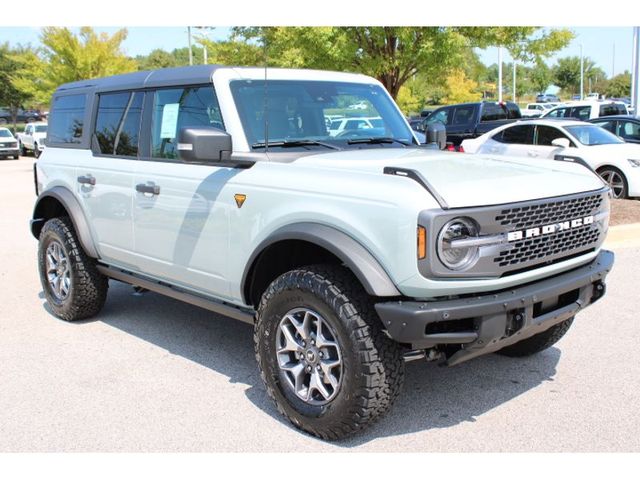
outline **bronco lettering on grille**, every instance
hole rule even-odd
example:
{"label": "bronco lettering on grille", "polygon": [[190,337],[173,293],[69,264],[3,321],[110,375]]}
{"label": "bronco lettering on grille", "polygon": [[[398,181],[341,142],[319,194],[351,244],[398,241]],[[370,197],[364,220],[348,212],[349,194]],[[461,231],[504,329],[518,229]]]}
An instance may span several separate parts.
{"label": "bronco lettering on grille", "polygon": [[529,228],[525,230],[520,230],[508,232],[507,239],[510,242],[547,235],[566,230],[568,230],[586,225],[593,224],[594,220],[594,215],[588,216],[568,221],[565,221],[540,227]]}

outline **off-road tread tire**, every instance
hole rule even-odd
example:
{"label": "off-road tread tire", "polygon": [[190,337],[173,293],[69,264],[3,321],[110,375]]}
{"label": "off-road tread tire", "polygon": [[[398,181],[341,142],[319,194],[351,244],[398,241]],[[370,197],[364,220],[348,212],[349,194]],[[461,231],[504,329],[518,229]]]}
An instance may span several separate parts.
{"label": "off-road tread tire", "polygon": [[506,347],[498,351],[498,354],[511,357],[526,357],[540,352],[550,347],[560,340],[569,329],[573,322],[574,316],[546,330],[512,345]]}
{"label": "off-road tread tire", "polygon": [[[97,270],[96,261],[85,253],[78,240],[72,223],[69,217],[57,217],[47,221],[43,227],[39,236],[38,263],[42,287],[48,302],[55,315],[64,320],[72,322],[89,318],[97,314],[103,307],[106,300],[108,288],[108,279]],[[50,295],[47,282],[45,258],[47,245],[46,240],[48,236],[53,236],[62,244],[66,252],[72,268],[71,292],[65,301],[59,302]]]}
{"label": "off-road tread tire", "polygon": [[[267,392],[275,403],[277,408],[295,427],[326,440],[339,440],[352,435],[376,422],[389,410],[400,393],[404,379],[404,361],[400,347],[386,335],[374,308],[372,299],[364,290],[356,278],[344,267],[329,265],[311,265],[287,272],[272,282],[262,296],[257,311],[257,319],[254,335],[256,357]],[[300,289],[309,292],[328,305],[346,328],[360,360],[362,374],[357,386],[351,393],[352,398],[347,409],[339,412],[333,411],[335,418],[320,427],[310,425],[298,416],[292,415],[290,405],[282,405],[266,376],[264,363],[269,359],[262,358],[259,352],[259,341],[265,326],[264,311],[271,300],[280,293]]]}

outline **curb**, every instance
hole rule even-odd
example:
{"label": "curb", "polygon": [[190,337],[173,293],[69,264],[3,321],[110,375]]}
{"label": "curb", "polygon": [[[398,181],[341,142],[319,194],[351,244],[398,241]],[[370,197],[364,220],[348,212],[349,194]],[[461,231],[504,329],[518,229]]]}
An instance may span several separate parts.
{"label": "curb", "polygon": [[640,247],[640,223],[634,223],[632,224],[619,225],[610,227],[608,231],[604,246],[608,248],[621,248]]}

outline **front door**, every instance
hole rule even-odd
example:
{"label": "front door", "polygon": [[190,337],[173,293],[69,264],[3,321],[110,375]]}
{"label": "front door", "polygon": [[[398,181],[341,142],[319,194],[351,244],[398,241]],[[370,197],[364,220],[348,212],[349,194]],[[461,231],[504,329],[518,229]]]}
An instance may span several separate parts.
{"label": "front door", "polygon": [[237,169],[184,163],[179,160],[176,139],[181,127],[209,126],[224,129],[218,104],[212,85],[201,86],[161,89],[149,93],[154,99],[146,104],[152,108],[150,157],[137,163],[134,179],[134,225],[135,249],[140,270],[157,278],[197,291],[228,298],[227,261],[229,242],[229,210],[236,207],[232,196],[220,196],[229,179],[237,173]]}

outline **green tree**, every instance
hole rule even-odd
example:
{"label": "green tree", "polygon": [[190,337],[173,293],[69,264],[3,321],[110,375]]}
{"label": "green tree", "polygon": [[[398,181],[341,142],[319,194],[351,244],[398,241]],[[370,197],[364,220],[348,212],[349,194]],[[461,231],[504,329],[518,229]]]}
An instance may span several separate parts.
{"label": "green tree", "polygon": [[104,32],[99,34],[89,27],[82,27],[78,36],[66,27],[46,27],[42,29],[41,38],[42,48],[36,52],[30,52],[31,59],[27,62],[27,54],[23,57],[26,63],[21,71],[23,84],[30,83],[37,88],[37,95],[47,104],[53,92],[59,85],[69,82],[130,72],[138,70],[136,62],[125,55],[121,48],[122,43],[127,37],[127,29],[122,29],[110,36]]}
{"label": "green tree", "polygon": [[443,80],[464,61],[465,56],[472,47],[484,48],[494,45],[502,45],[509,48],[520,59],[536,58],[564,47],[572,37],[571,32],[564,30],[553,30],[543,33],[537,27],[252,27],[234,29],[235,38],[242,38],[262,45],[266,42],[268,54],[268,66],[297,67],[355,71],[376,77],[395,99],[401,87],[418,72],[435,80]]}
{"label": "green tree", "polygon": [[615,97],[613,98],[621,97],[630,96],[631,86],[631,75],[627,70],[623,73],[615,76],[611,78],[603,92],[599,93],[604,93],[609,97]]}
{"label": "green tree", "polygon": [[167,51],[160,49],[155,49],[145,56],[140,55],[135,58],[138,65],[138,70],[151,70],[178,66],[176,57]]}
{"label": "green tree", "polygon": [[529,74],[529,80],[535,93],[544,93],[551,84],[552,82],[552,74],[551,70],[543,60],[538,60],[535,64],[533,68],[530,69]]}
{"label": "green tree", "polygon": [[20,89],[16,82],[19,77],[19,72],[23,65],[21,57],[25,48],[21,47],[14,49],[10,48],[8,44],[0,44],[0,105],[9,109],[12,117],[15,132],[17,121],[17,113],[20,108],[33,99],[33,93]]}
{"label": "green tree", "polygon": [[[567,92],[574,93],[579,93],[580,85],[580,57],[576,56],[572,56],[559,59],[557,65],[553,66],[552,73],[553,82]],[[583,62],[585,89],[587,88],[587,83],[589,79],[594,83],[599,79],[606,79],[606,74],[601,68],[596,66],[595,62],[588,57],[584,57]]]}

